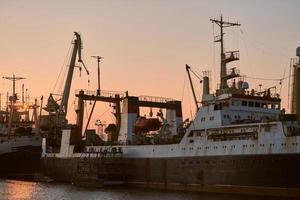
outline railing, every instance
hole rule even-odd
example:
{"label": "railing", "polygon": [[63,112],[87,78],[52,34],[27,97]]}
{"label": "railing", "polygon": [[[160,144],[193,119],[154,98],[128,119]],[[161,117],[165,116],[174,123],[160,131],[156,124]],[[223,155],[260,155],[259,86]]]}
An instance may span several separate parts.
{"label": "railing", "polygon": [[227,75],[231,75],[234,76],[240,74],[240,70],[235,68],[232,68],[227,70]]}
{"label": "railing", "polygon": [[174,99],[162,97],[146,96],[139,96],[139,101],[155,102],[158,103],[165,103],[170,101],[174,101]]}
{"label": "railing", "polygon": [[226,61],[227,59],[234,60],[238,60],[239,58],[239,51],[229,51],[225,53],[225,57]]}
{"label": "railing", "polygon": [[[118,91],[113,91],[101,90],[100,92],[100,96],[105,97],[114,97],[119,94],[120,98],[124,98],[124,97],[128,96],[128,92]],[[84,91],[85,96],[86,95],[93,96],[97,96],[97,91],[85,90],[77,90],[74,92],[78,95],[80,91]]]}

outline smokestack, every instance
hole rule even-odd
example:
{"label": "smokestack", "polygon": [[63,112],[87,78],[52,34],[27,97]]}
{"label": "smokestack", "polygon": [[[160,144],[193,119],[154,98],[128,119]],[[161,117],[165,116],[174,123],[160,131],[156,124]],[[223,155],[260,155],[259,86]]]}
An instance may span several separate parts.
{"label": "smokestack", "polygon": [[296,50],[296,56],[298,56],[298,64],[297,62],[294,66],[294,78],[293,83],[294,81],[293,88],[293,98],[292,113],[295,113],[297,117],[297,120],[300,121],[300,48],[299,46]]}
{"label": "smokestack", "polygon": [[209,93],[209,77],[208,76],[204,76],[203,79],[203,95],[208,95]]}

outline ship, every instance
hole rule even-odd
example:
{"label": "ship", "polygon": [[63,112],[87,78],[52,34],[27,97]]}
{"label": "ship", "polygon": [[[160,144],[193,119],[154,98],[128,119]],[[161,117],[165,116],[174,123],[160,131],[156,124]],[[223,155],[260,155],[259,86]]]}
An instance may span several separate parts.
{"label": "ship", "polygon": [[[195,118],[183,120],[181,102],[168,98],[145,96],[131,96],[126,92],[116,92],[99,90],[95,91],[77,90],[76,95],[78,100],[76,112],[77,116],[76,124],[70,125],[66,123],[62,124],[60,118],[65,119],[67,101],[57,104],[56,110],[45,117],[44,124],[52,127],[46,129],[50,137],[43,140],[42,162],[46,175],[57,181],[65,181],[75,183],[87,183],[106,186],[106,185],[123,184],[140,187],[208,192],[235,193],[292,197],[300,197],[300,65],[299,60],[293,63],[293,79],[292,112],[287,115],[281,105],[281,98],[271,87],[261,92],[249,88],[249,83],[245,81],[236,68],[227,69],[227,64],[239,60],[239,51],[225,51],[224,44],[224,27],[240,26],[240,24],[226,21],[222,18],[210,20],[220,28],[220,35],[215,37],[215,42],[219,42],[221,47],[220,72],[220,85],[214,93],[210,92],[209,76],[204,75],[202,79],[203,89],[202,99],[199,101],[194,91],[192,81],[190,81],[195,101],[196,111]],[[115,125],[107,134],[113,136],[108,141],[104,141],[92,131],[83,126],[84,101],[93,102],[108,102],[114,105],[116,121]],[[71,76],[77,52],[81,49],[81,39],[79,34],[75,33],[73,52],[69,69]],[[160,108],[157,114],[160,124],[152,117],[140,117],[140,107]],[[71,78],[66,81],[63,100],[68,98]],[[191,66],[185,65],[190,79]],[[46,120],[52,117],[57,117],[51,124]],[[300,58],[300,46],[296,55]],[[152,123],[156,125],[149,127]]]}
{"label": "ship", "polygon": [[18,101],[18,97],[15,91],[15,81],[25,79],[22,77],[17,77],[14,75],[11,77],[2,77],[4,78],[13,81],[13,92],[11,96],[6,95],[8,99],[6,109],[0,111],[0,178],[20,179],[33,180],[37,171],[40,169],[40,159],[42,151],[42,138],[38,130],[38,110],[37,100],[33,103],[29,103],[29,97],[25,102],[24,89],[24,83],[22,87],[22,101]]}

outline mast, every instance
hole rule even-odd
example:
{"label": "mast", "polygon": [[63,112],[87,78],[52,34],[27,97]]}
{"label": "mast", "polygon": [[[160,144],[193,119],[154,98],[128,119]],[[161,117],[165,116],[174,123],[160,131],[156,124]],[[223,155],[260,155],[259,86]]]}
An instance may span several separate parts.
{"label": "mast", "polygon": [[237,51],[233,51],[225,52],[224,45],[224,34],[225,34],[223,29],[227,27],[235,26],[239,26],[242,24],[225,21],[223,21],[223,18],[221,14],[220,20],[216,19],[210,19],[211,22],[217,24],[220,28],[220,35],[216,36],[214,42],[220,42],[221,50],[221,59],[220,82],[220,88],[219,88],[222,94],[222,90],[228,88],[227,81],[229,79],[233,78],[233,76],[231,76],[236,74],[226,75],[228,74],[227,73],[226,63],[237,60],[239,60],[239,52]]}
{"label": "mast", "polygon": [[12,77],[3,77],[3,79],[5,79],[9,80],[13,82],[13,95],[12,95],[15,101],[17,100],[16,95],[15,86],[15,82],[19,80],[25,79],[27,78],[21,77],[16,77],[14,73]]}
{"label": "mast", "polygon": [[103,60],[103,57],[97,56],[91,56],[92,58],[96,58],[98,63],[98,84],[97,95],[100,96],[100,62],[102,58]]}

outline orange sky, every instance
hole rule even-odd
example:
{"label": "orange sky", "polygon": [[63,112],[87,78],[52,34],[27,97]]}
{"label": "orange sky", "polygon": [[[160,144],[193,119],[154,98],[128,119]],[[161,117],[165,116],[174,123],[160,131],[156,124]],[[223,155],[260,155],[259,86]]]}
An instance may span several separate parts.
{"label": "orange sky", "polygon": [[[122,91],[128,90],[130,95],[145,95],[169,97],[183,101],[185,117],[190,117],[190,113],[194,113],[194,106],[187,81],[184,88],[185,70],[185,63],[193,66],[197,71],[212,70],[213,83],[218,82],[219,68],[219,45],[213,43],[213,33],[217,34],[219,30],[208,21],[212,17],[218,17],[222,12],[225,19],[238,20],[243,26],[226,30],[225,39],[225,49],[230,50],[240,49],[241,60],[232,65],[239,68],[242,74],[246,74],[250,77],[281,78],[288,75],[289,67],[289,58],[295,56],[295,48],[300,45],[300,28],[299,24],[300,14],[300,2],[296,0],[281,1],[277,0],[251,1],[234,0],[222,1],[215,0],[205,1],[156,0],[96,1],[60,1],[56,0],[48,1],[29,1],[1,0],[0,5],[1,42],[0,54],[1,76],[9,76],[14,73],[18,76],[23,76],[28,79],[17,83],[19,93],[23,82],[33,98],[43,96],[47,98],[50,92],[61,92],[53,88],[70,46],[74,31],[81,32],[83,41],[83,52],[86,63],[91,73],[90,79],[91,83],[87,85],[87,77],[83,71],[80,79],[78,69],[74,74],[74,82],[72,91],[79,88],[96,89],[97,80],[96,75],[97,70],[95,61],[90,56],[99,55],[104,57],[101,67],[101,81],[102,89]],[[258,84],[262,83],[264,87],[278,85],[277,92],[280,92],[279,82],[263,81],[248,79],[250,86],[259,89]],[[105,105],[99,108],[94,119],[102,117],[108,120],[112,117],[102,113],[109,108]],[[5,93],[12,88],[11,83],[5,80],[1,80],[1,93]],[[281,95],[284,96],[283,103],[287,107],[287,79],[281,89]],[[70,108],[72,113],[74,98],[71,92]],[[70,116],[71,122],[75,116]],[[6,99],[2,96],[2,103]],[[216,83],[211,87],[215,89]],[[197,89],[202,86],[196,85]]]}

